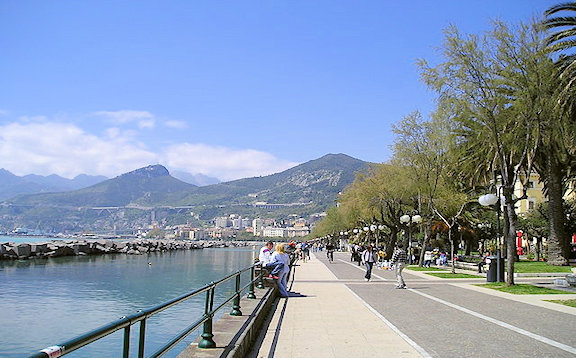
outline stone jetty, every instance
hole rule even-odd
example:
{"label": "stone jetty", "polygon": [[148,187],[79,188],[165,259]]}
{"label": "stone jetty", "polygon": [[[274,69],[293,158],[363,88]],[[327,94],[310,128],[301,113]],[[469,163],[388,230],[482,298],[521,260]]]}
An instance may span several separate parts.
{"label": "stone jetty", "polygon": [[17,244],[8,242],[0,243],[0,260],[18,259],[16,260],[67,256],[79,256],[105,254],[127,254],[136,255],[157,252],[163,252],[167,251],[201,249],[211,247],[229,247],[248,246],[254,243],[242,242],[202,241],[176,240],[148,239],[119,240],[105,239],[98,239],[96,240],[55,240],[39,243],[21,243]]}

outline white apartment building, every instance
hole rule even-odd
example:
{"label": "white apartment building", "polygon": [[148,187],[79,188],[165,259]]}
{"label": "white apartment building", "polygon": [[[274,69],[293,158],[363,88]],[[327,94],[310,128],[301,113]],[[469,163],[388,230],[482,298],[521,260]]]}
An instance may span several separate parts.
{"label": "white apartment building", "polygon": [[286,229],[286,236],[290,238],[301,237],[308,236],[306,235],[310,234],[310,230],[308,227],[304,226],[297,226],[299,227],[294,226],[296,227],[291,227]]}
{"label": "white apartment building", "polygon": [[219,217],[215,218],[215,227],[220,228],[225,228],[229,226],[230,222],[228,217]]}
{"label": "white apartment building", "polygon": [[261,219],[257,218],[252,221],[253,233],[254,236],[260,236],[261,231],[263,227],[264,221]]}
{"label": "white apartment building", "polygon": [[287,235],[287,229],[283,228],[273,227],[264,227],[262,230],[262,236],[267,237],[286,237]]}
{"label": "white apartment building", "polygon": [[243,222],[241,218],[236,218],[231,220],[232,224],[232,227],[235,229],[242,229],[243,227]]}

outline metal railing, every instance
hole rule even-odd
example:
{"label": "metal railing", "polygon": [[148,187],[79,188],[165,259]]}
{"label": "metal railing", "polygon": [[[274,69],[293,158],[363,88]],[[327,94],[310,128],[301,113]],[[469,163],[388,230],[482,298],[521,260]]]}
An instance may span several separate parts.
{"label": "metal railing", "polygon": [[[197,346],[201,348],[215,348],[216,344],[213,339],[212,322],[215,314],[233,299],[232,310],[229,315],[236,316],[242,316],[240,309],[240,299],[243,292],[248,289],[247,298],[256,299],[254,287],[255,282],[258,281],[258,287],[262,287],[262,269],[256,277],[254,268],[258,266],[258,263],[235,272],[217,281],[211,282],[203,287],[151,308],[143,310],[129,316],[125,316],[115,321],[67,341],[59,345],[48,347],[30,356],[30,358],[60,357],[87,345],[120,330],[124,329],[123,344],[123,357],[128,358],[130,351],[130,332],[133,325],[139,323],[138,358],[144,358],[146,323],[147,319],[158,313],[201,294],[206,292],[204,315],[182,331],[149,357],[159,357],[167,352],[191,333],[203,325],[202,339]],[[233,294],[215,308],[214,303],[215,290],[217,286],[231,279],[235,277],[235,290]],[[250,282],[241,288],[241,274],[250,270]]]}

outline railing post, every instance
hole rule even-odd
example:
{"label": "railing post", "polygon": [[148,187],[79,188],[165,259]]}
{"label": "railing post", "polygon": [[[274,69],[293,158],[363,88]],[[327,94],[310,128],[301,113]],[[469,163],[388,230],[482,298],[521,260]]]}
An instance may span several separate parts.
{"label": "railing post", "polygon": [[236,297],[234,299],[232,310],[230,313],[231,316],[242,316],[242,312],[240,310],[240,287],[241,281],[240,279],[241,271],[238,271],[236,275],[236,287],[235,289],[236,293]]}
{"label": "railing post", "polygon": [[130,330],[131,326],[129,325],[124,328],[123,353],[123,358],[129,358],[130,340]]}
{"label": "railing post", "polygon": [[250,284],[248,293],[247,298],[252,299],[256,299],[255,291],[254,289],[255,271],[255,267],[253,266],[252,265],[250,273],[251,271],[250,278],[251,282]]}
{"label": "railing post", "polygon": [[139,343],[138,358],[144,358],[145,335],[146,325],[146,319],[144,319],[140,322],[139,335]]}
{"label": "railing post", "polygon": [[263,266],[261,263],[259,272],[257,288],[262,289],[264,289],[263,278]]}
{"label": "railing post", "polygon": [[204,322],[203,327],[202,340],[198,344],[198,348],[215,348],[216,344],[212,338],[214,336],[212,332],[212,314],[214,290],[215,288],[213,281],[211,287],[207,292],[205,304],[205,314],[203,314],[209,318]]}

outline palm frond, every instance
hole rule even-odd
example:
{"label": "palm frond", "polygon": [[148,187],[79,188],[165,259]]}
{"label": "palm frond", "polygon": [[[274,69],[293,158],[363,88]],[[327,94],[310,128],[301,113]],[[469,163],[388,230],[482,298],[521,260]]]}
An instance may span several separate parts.
{"label": "palm frond", "polygon": [[576,11],[576,2],[571,2],[567,3],[564,3],[558,4],[552,7],[545,11],[545,16],[549,16],[561,11]]}

